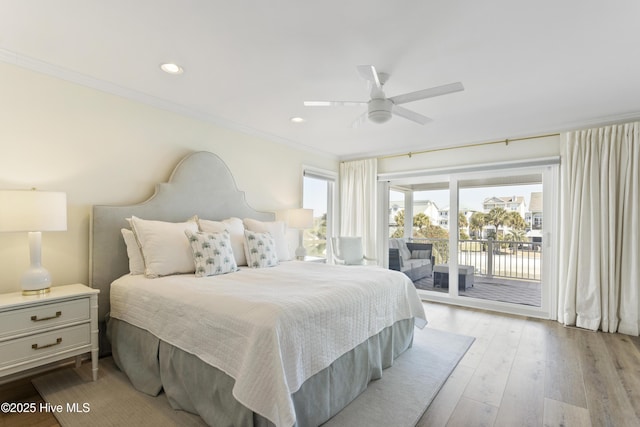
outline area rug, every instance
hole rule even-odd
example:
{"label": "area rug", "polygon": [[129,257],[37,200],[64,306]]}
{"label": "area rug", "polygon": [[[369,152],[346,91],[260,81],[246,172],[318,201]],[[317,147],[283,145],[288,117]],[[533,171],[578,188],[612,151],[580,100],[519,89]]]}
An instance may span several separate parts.
{"label": "area rug", "polygon": [[[413,347],[395,361],[392,367],[384,371],[382,379],[372,382],[365,392],[338,414],[326,423],[325,427],[381,426],[410,427],[415,425],[460,360],[473,342],[473,338],[427,328],[420,330],[416,329]],[[176,411],[171,408],[164,394],[154,398],[134,390],[125,375],[116,368],[111,358],[100,359],[98,382],[91,381],[90,363],[85,364],[79,368],[64,369],[34,379],[33,384],[54,413],[55,417],[63,427],[90,426],[205,426],[204,422],[197,416],[181,411]]]}

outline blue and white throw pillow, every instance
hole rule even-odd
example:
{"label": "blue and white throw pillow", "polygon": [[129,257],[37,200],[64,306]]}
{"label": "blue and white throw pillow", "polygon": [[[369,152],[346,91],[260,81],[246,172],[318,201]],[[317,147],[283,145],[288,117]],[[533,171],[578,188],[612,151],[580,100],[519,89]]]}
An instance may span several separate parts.
{"label": "blue and white throw pillow", "polygon": [[245,250],[248,266],[254,268],[272,267],[273,266],[278,265],[278,258],[276,250],[275,241],[272,235],[268,232],[256,232],[245,230]]}
{"label": "blue and white throw pillow", "polygon": [[195,276],[200,277],[218,275],[237,271],[238,269],[233,253],[231,243],[229,231],[213,232],[192,232],[187,230],[185,233],[189,241],[193,254],[193,258],[195,266]]}

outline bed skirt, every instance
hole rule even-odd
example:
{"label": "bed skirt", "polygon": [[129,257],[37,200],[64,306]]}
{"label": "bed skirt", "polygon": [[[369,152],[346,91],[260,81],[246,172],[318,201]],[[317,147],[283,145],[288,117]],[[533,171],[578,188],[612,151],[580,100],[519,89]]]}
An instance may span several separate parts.
{"label": "bed skirt", "polygon": [[[241,404],[233,397],[232,390],[235,381],[224,372],[207,364],[197,357],[162,341],[148,332],[118,319],[110,319],[107,328],[107,334],[112,346],[112,353],[115,363],[128,377],[137,390],[155,396],[164,390],[172,407],[197,414],[210,426],[236,426],[259,427],[274,426],[272,422]],[[299,390],[291,394],[295,410],[297,427],[318,426],[330,419],[365,390],[370,381],[381,378],[383,369],[390,367],[395,359],[413,344],[414,319],[405,319],[397,322],[338,358],[334,363],[305,381]]]}

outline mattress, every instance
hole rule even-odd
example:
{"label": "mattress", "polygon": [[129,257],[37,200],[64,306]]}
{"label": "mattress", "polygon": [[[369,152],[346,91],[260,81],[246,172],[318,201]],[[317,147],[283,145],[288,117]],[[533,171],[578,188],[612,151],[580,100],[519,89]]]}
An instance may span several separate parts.
{"label": "mattress", "polygon": [[349,267],[291,261],[272,268],[256,269],[246,268],[231,274],[202,278],[191,275],[171,276],[153,279],[128,275],[116,280],[111,286],[111,316],[149,332],[163,341],[195,356],[234,379],[233,395],[242,404],[278,425],[291,426],[295,421],[295,413],[291,397],[306,380],[358,345],[400,320],[414,318],[417,327],[426,325],[424,310],[413,284],[404,274],[376,267]]}

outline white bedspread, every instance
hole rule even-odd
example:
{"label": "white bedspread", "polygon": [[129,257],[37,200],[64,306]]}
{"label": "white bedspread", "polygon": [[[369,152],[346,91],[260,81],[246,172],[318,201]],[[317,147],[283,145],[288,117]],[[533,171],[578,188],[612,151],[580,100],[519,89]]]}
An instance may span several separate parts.
{"label": "white bedspread", "polygon": [[328,366],[339,357],[370,337],[399,320],[415,317],[417,327],[425,327],[426,319],[422,304],[410,279],[402,273],[375,267],[349,267],[291,261],[272,268],[244,269],[235,273],[198,279],[193,275],[179,275],[152,279],[128,275],[116,280],[111,287],[111,316],[151,332],[164,341],[195,355],[235,379],[233,394],[238,401],[280,426],[292,426],[296,419],[290,395],[298,389],[304,381]]}

